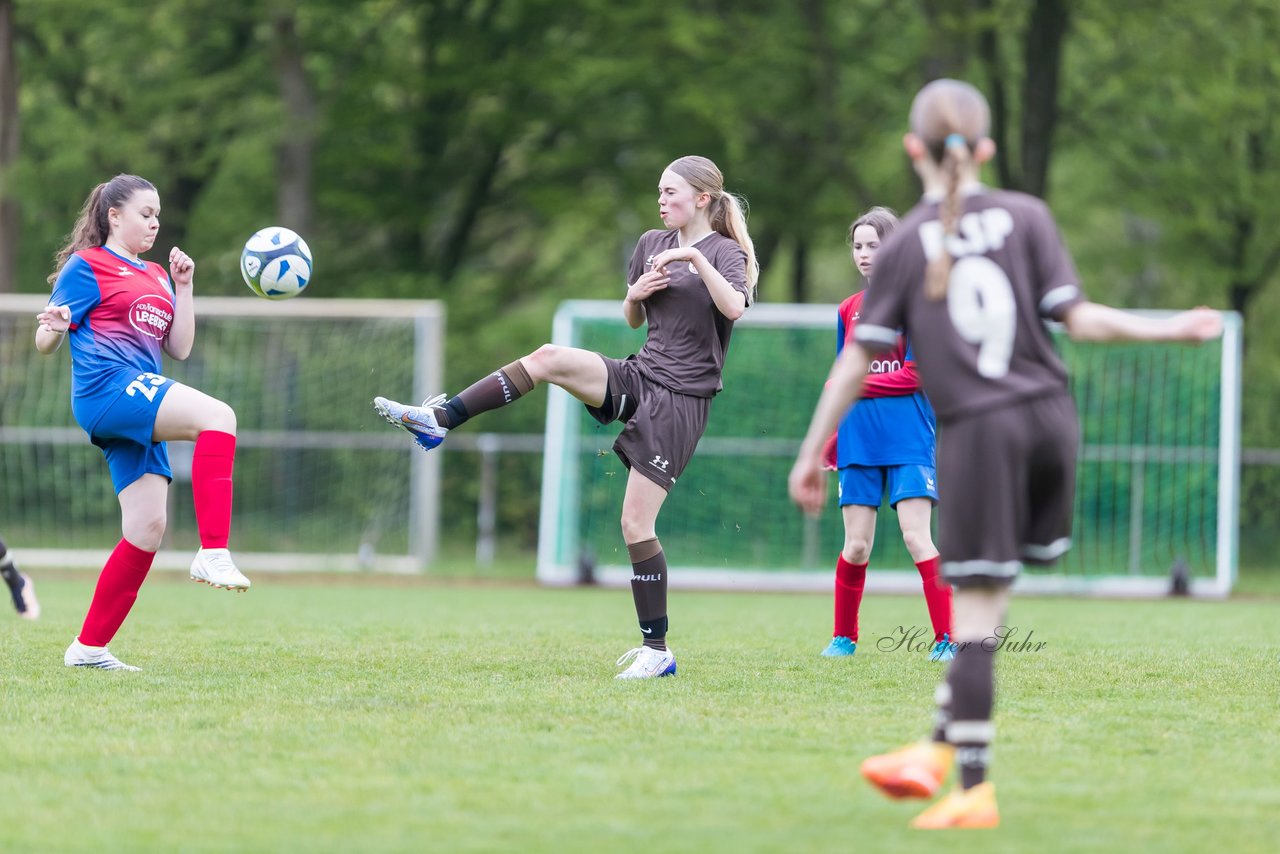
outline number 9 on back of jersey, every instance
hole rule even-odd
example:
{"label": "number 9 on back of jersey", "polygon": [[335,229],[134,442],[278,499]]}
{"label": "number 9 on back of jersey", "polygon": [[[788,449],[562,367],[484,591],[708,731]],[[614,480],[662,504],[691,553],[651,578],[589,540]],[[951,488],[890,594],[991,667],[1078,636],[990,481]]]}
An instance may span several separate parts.
{"label": "number 9 on back of jersey", "polygon": [[296,296],[305,289],[312,276],[312,256],[306,242],[289,228],[272,226],[259,230],[248,239],[241,254],[240,269],[246,284],[258,296],[274,300],[286,299]]}

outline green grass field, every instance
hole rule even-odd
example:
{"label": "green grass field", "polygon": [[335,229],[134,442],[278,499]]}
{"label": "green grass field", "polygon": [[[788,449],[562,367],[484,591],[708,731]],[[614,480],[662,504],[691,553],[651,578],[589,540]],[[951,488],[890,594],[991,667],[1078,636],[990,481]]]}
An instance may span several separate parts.
{"label": "green grass field", "polygon": [[[864,605],[862,644],[853,660],[820,659],[829,626],[829,599],[813,595],[672,594],[672,642],[680,657],[678,678],[616,683],[613,662],[637,637],[629,593],[489,583],[450,584],[347,577],[321,580],[258,576],[250,593],[236,596],[157,573],[111,649],[144,673],[74,672],[60,663],[92,591],[92,577],[44,573],[37,581],[46,615],[34,625],[0,614],[5,665],[0,674],[0,851],[597,851],[620,852],[911,851],[923,843],[906,825],[922,804],[886,801],[857,777],[860,759],[927,733],[938,672],[922,653],[877,649],[877,638],[925,621],[923,601],[909,597],[870,597]],[[1273,851],[1280,807],[1280,736],[1274,723],[1280,689],[1275,597],[1224,602],[1103,602],[1062,599],[1018,599],[1009,622],[1045,648],[1000,656],[995,765],[1003,823],[999,830],[947,833],[951,851]]]}

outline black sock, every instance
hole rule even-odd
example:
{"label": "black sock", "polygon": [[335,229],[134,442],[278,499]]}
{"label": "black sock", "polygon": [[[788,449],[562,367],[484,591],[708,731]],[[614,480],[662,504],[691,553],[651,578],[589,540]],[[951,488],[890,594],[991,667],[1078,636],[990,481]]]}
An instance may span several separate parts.
{"label": "black sock", "polygon": [[994,696],[994,650],[986,648],[982,641],[959,642],[947,676],[947,683],[950,690],[950,720],[945,724],[946,740],[956,748],[956,761],[959,766],[961,787],[966,790],[984,782],[990,758],[989,746],[994,734],[992,715]]}
{"label": "black sock", "polygon": [[517,361],[481,379],[451,398],[441,407],[436,409],[437,420],[440,425],[449,429],[459,426],[476,415],[510,404],[531,390],[535,384],[521,362]]}
{"label": "black sock", "polygon": [[21,577],[8,552],[6,544],[0,538],[0,575],[9,587],[16,590],[21,586]]}
{"label": "black sock", "polygon": [[668,627],[667,608],[667,567],[664,554],[657,538],[627,545],[633,568],[633,576],[631,582],[634,603],[643,637],[644,646],[660,650],[667,650],[665,639]]}

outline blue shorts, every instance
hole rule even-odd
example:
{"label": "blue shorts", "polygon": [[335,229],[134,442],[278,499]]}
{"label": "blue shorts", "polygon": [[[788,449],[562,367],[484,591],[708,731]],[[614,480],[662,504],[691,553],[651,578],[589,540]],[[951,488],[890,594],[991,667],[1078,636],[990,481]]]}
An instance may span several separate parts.
{"label": "blue shorts", "polygon": [[935,506],[938,501],[935,467],[920,465],[878,466],[865,466],[853,465],[839,469],[838,500],[840,506],[858,505],[879,508],[887,491],[890,506],[895,508],[899,501],[911,498],[928,498]]}
{"label": "blue shorts", "polygon": [[98,413],[86,412],[82,405],[75,413],[83,426],[85,421],[91,421],[91,427],[87,428],[92,442],[102,449],[107,461],[116,494],[147,473],[154,473],[173,480],[166,443],[152,441],[155,419],[161,402],[175,381],[155,373],[141,373],[131,376],[127,373],[122,376],[127,381],[124,391]]}

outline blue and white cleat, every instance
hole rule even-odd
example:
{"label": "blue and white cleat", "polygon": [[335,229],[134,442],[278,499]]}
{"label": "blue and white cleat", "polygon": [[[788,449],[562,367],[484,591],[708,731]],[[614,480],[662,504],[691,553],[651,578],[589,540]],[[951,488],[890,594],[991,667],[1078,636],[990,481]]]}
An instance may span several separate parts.
{"label": "blue and white cleat", "polygon": [[386,420],[393,425],[413,435],[416,443],[426,452],[440,445],[449,430],[439,425],[434,414],[434,409],[441,407],[447,400],[446,395],[440,394],[427,400],[420,406],[409,406],[381,397],[376,397],[373,402],[375,410]]}
{"label": "blue and white cleat", "polygon": [[944,633],[943,638],[935,644],[929,656],[930,662],[949,662],[955,659],[955,644],[949,642],[949,634]]}
{"label": "blue and white cleat", "polygon": [[845,636],[836,636],[831,639],[829,645],[820,653],[824,657],[842,657],[855,655],[856,649],[856,642]]}
{"label": "blue and white cleat", "polygon": [[618,659],[617,666],[622,666],[631,660],[630,666],[624,671],[616,675],[616,679],[642,679],[662,677],[676,674],[676,659],[674,653],[669,650],[664,651],[642,646],[628,651]]}

